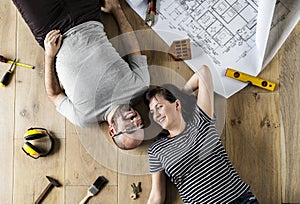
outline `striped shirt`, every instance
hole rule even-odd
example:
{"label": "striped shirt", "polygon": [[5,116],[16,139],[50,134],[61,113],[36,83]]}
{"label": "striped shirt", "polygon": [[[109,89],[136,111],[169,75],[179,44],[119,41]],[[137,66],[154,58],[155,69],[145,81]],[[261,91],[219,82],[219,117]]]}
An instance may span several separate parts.
{"label": "striped shirt", "polygon": [[196,106],[192,121],[188,122],[184,131],[180,134],[171,138],[164,136],[160,136],[149,148],[149,154],[150,172],[153,173],[164,170],[166,174],[177,187],[180,195],[184,203],[227,203],[232,201],[251,188],[247,184],[242,181],[229,160],[221,141],[215,126],[215,120],[212,119],[201,110],[199,106]]}

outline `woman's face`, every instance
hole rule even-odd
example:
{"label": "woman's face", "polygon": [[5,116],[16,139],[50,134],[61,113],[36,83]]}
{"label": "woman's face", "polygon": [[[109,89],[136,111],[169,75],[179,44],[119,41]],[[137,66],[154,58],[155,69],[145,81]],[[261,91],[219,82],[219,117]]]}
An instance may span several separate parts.
{"label": "woman's face", "polygon": [[171,103],[163,98],[163,96],[159,95],[157,95],[151,99],[149,104],[150,112],[152,116],[154,121],[158,124],[164,129],[169,130],[173,129],[176,125],[180,117],[180,113],[179,102],[177,99],[174,103]]}

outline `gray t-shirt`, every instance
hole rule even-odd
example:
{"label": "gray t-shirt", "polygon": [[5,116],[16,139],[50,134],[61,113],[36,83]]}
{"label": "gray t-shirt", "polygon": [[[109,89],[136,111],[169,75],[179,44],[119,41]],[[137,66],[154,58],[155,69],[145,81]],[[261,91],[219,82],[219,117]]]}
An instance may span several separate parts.
{"label": "gray t-shirt", "polygon": [[150,84],[150,78],[147,63],[146,56],[141,55],[129,57],[127,64],[119,55],[108,40],[103,28],[102,22],[90,21],[79,25],[71,29],[63,35],[63,43],[57,55],[56,64],[56,69],[59,80],[65,90],[67,96],[60,100],[57,106],[57,111],[66,117],[72,123],[79,126],[86,126],[93,123],[104,121],[111,108],[120,104],[129,104],[132,99],[141,95]]}

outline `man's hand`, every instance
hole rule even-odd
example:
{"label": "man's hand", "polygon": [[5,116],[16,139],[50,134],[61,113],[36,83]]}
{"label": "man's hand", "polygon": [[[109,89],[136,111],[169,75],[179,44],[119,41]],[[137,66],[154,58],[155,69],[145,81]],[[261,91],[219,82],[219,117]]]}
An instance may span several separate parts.
{"label": "man's hand", "polygon": [[59,30],[51,30],[46,36],[44,42],[45,52],[45,56],[47,57],[54,58],[58,52],[60,48],[62,40],[62,35],[61,35]]}
{"label": "man's hand", "polygon": [[112,13],[112,14],[116,20],[120,31],[122,35],[122,39],[123,47],[125,55],[132,56],[137,55],[141,55],[139,44],[133,29],[131,25],[129,23],[121,7],[119,0],[104,0],[104,7],[100,7],[103,12]]}
{"label": "man's hand", "polygon": [[121,8],[119,0],[104,0],[104,7],[101,7],[101,11],[105,12],[106,13],[114,13],[115,11],[116,10]]}
{"label": "man's hand", "polygon": [[59,30],[51,30],[46,36],[45,41],[44,39],[45,55],[45,84],[46,92],[51,102],[55,104],[56,107],[61,98],[65,97],[65,95],[62,90],[58,81],[55,70],[54,59],[60,48],[62,40],[62,35],[61,35]]}

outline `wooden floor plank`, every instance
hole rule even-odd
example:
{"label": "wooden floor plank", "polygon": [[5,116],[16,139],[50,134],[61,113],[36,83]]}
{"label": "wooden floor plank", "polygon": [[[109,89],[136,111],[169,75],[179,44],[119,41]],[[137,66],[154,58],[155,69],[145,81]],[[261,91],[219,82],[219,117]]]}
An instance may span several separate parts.
{"label": "wooden floor plank", "polygon": [[65,130],[65,118],[58,113],[55,109],[55,107],[49,100],[46,94],[44,86],[44,54],[43,49],[39,46],[22,18],[18,14],[18,33],[17,37],[18,43],[18,49],[17,53],[19,60],[25,63],[30,64],[35,66],[35,69],[19,68],[16,73],[16,79],[17,83],[16,88],[16,108],[15,112],[16,122],[16,133],[17,138],[23,138],[23,132],[30,127],[43,127],[48,129],[55,133],[59,138],[64,138]]}
{"label": "wooden floor plank", "polygon": [[[32,203],[36,199],[48,182],[45,176],[53,177],[61,182],[64,181],[65,135],[65,119],[56,112],[54,107],[49,101],[45,93],[44,85],[43,62],[44,64],[43,54],[43,50],[38,46],[28,28],[18,13],[17,24],[17,55],[19,60],[24,63],[35,65],[35,69],[18,68],[16,71],[15,116],[15,141],[14,174],[14,203]],[[31,127],[42,127],[48,129],[55,138],[55,148],[53,154],[46,157],[35,160],[25,155],[21,148],[25,142],[23,136],[26,130]],[[50,193],[44,203],[64,203],[64,193],[63,188],[59,188]],[[30,141],[33,145],[37,145],[36,141]],[[45,138],[45,144],[48,138]]]}
{"label": "wooden floor plank", "polygon": [[300,136],[300,116],[299,112],[300,106],[300,85],[299,81],[300,77],[300,45],[299,41],[300,37],[300,22],[298,24],[281,49],[279,53],[279,63],[281,68],[280,79],[280,109],[282,117],[282,150],[281,148],[282,156],[282,183],[283,181],[282,192],[283,195],[282,200],[283,203],[300,203]]}
{"label": "wooden floor plank", "polygon": [[279,106],[279,93],[260,93],[256,94],[250,93],[241,93],[235,95],[228,100],[226,132],[226,147],[229,157],[243,180],[250,185],[252,190],[256,195],[261,203],[281,203],[281,192],[280,187],[281,183],[280,178],[280,129]]}
{"label": "wooden floor plank", "polygon": [[[89,138],[91,136],[90,134],[84,135],[80,134],[79,136],[75,128],[71,123],[67,122],[66,131],[66,150],[65,167],[65,171],[66,203],[79,203],[82,198],[86,195],[88,189],[96,180],[100,176],[104,176],[108,181],[107,185],[101,194],[102,195],[92,199],[94,203],[101,201],[101,203],[118,203],[112,201],[117,200],[117,192],[118,188],[117,183],[117,172],[108,169],[100,164],[86,151],[85,147],[81,144],[80,137],[85,137]],[[106,151],[102,151],[101,156],[108,156]],[[77,195],[73,196],[74,192],[73,189],[77,189]],[[117,163],[117,160],[111,160],[111,162]],[[111,196],[111,202],[108,202],[108,200]],[[104,199],[102,194],[110,194],[104,196]]]}
{"label": "wooden floor plank", "polygon": [[[46,157],[42,157],[36,160],[24,154],[24,153],[21,149],[24,143],[24,139],[16,139],[15,144],[14,173],[14,189],[13,194],[14,196],[13,203],[33,204],[42,191],[49,183],[45,176],[49,176],[55,179],[64,185],[63,183],[64,179],[64,167],[65,149],[63,145],[55,146],[54,153]],[[63,187],[52,189],[48,196],[45,199],[43,203],[64,203],[64,192]],[[55,142],[57,144],[63,144],[65,143],[64,139],[57,139],[56,137]]]}
{"label": "wooden floor plank", "polygon": [[[14,116],[15,102],[15,73],[12,79],[8,86],[5,88],[0,87],[0,133],[1,137],[0,144],[0,179],[2,184],[0,186],[0,194],[1,202],[7,204],[12,203],[13,197],[13,169],[14,147],[14,136],[15,120]],[[0,49],[0,55],[12,59],[16,56],[15,55],[16,39],[14,33],[16,33],[16,12],[14,8],[9,0],[1,1],[0,14],[0,40],[1,44]],[[10,65],[4,63],[0,63],[0,76],[1,78],[8,69],[9,69]]]}
{"label": "wooden floor plank", "polygon": [[[118,199],[119,199],[118,203],[120,204],[124,203],[129,204],[142,204],[147,203],[149,192],[150,194],[151,186],[151,177],[150,175],[136,176],[132,175],[120,174],[118,176]],[[137,199],[134,200],[130,197],[133,192],[131,185],[134,183],[138,186],[138,182],[141,182],[141,191],[138,195]]]}
{"label": "wooden floor plank", "polygon": [[[118,197],[114,195],[117,195],[117,186],[109,185],[103,189],[96,195],[91,197],[88,201],[87,203],[90,204],[116,204],[117,202]],[[85,196],[90,185],[82,186],[78,185],[74,186],[68,186],[70,185],[66,186],[66,204],[76,204],[80,202],[84,197]]]}

